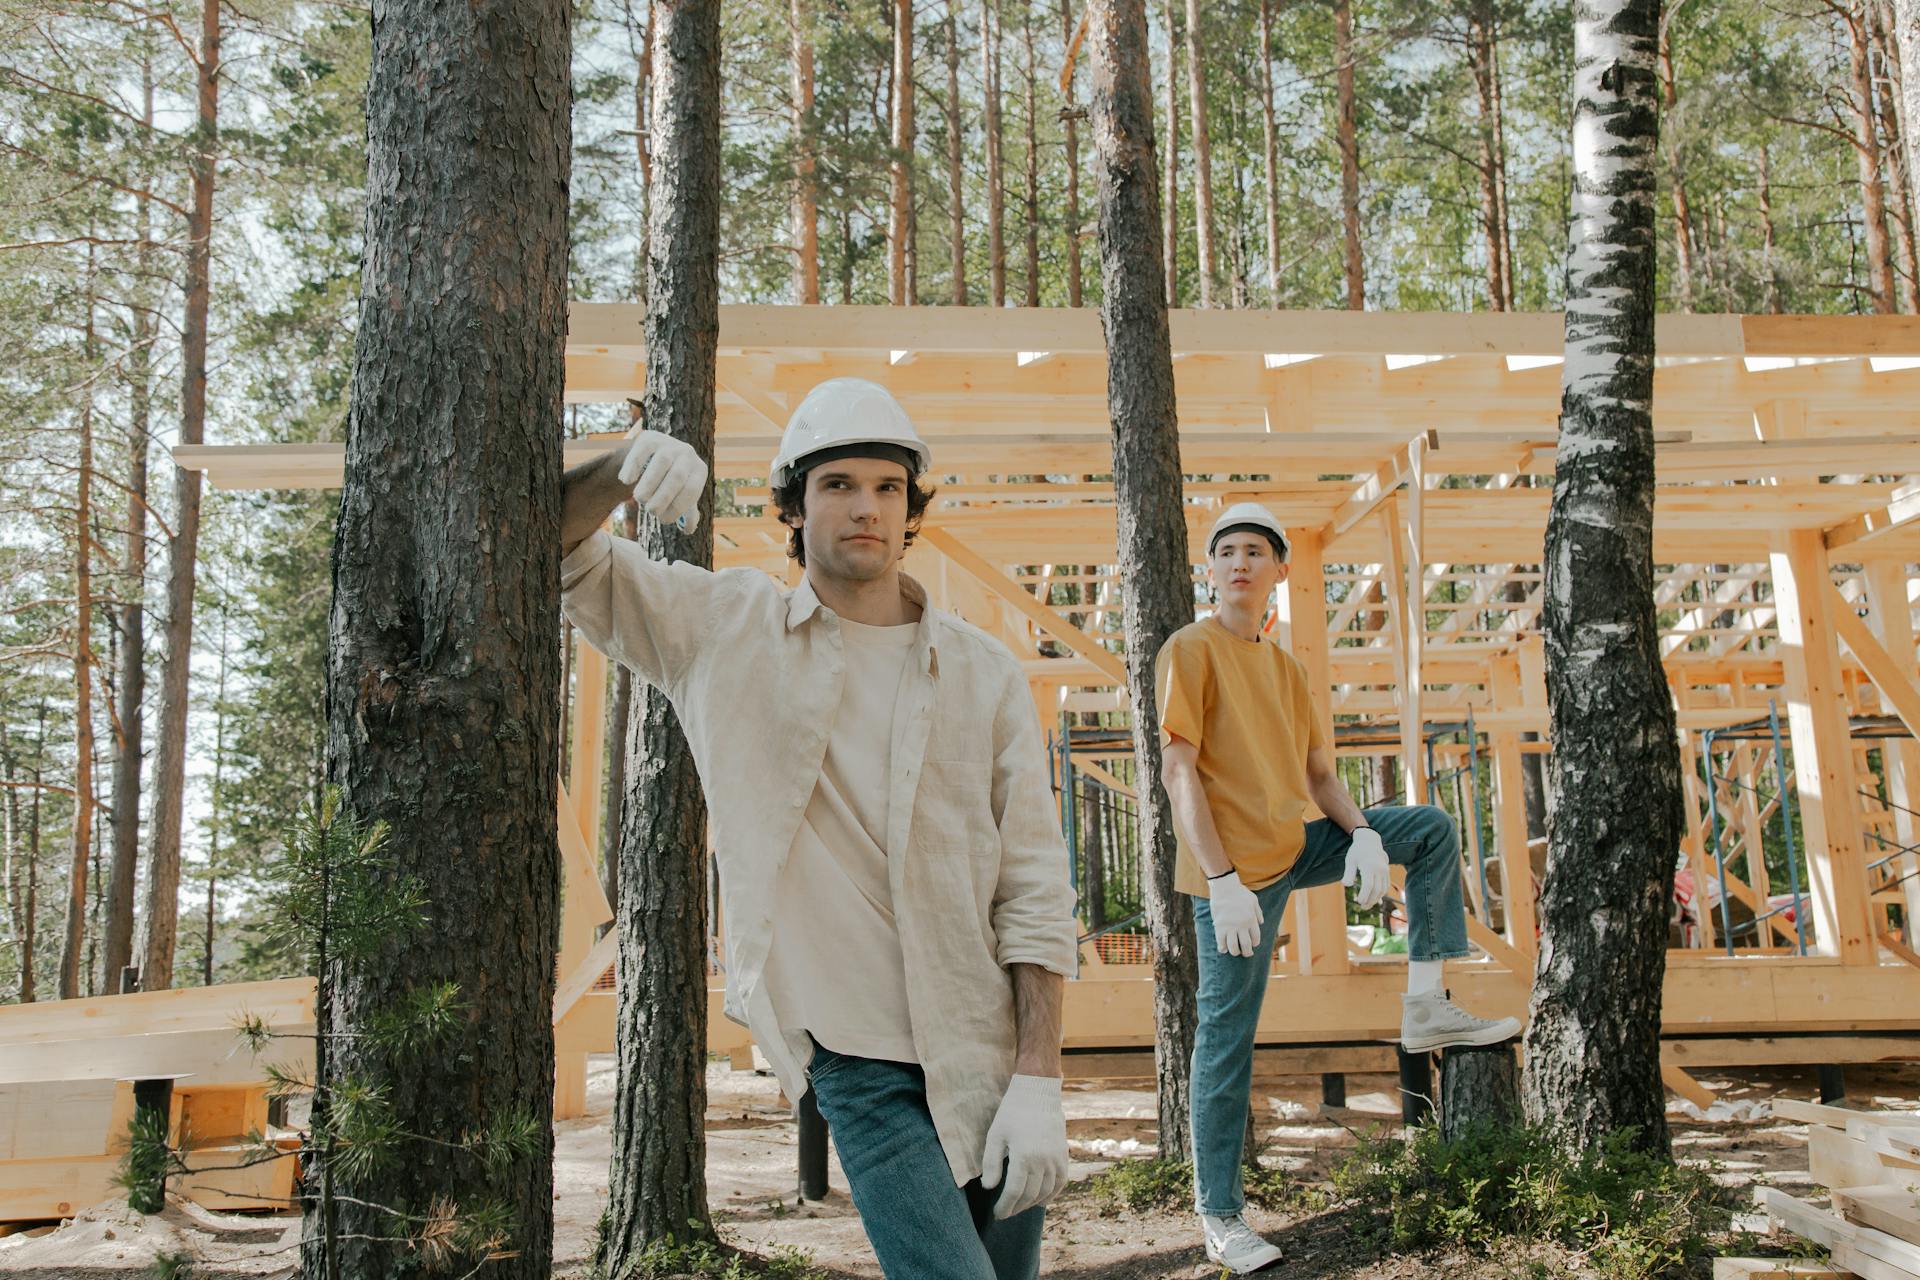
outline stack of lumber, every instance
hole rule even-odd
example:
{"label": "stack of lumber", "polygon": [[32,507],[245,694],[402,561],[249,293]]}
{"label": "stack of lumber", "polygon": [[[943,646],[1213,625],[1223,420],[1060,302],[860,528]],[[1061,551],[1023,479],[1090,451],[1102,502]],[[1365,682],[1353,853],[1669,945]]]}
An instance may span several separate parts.
{"label": "stack of lumber", "polygon": [[1774,1102],[1774,1115],[1809,1124],[1808,1165],[1814,1181],[1828,1190],[1832,1207],[1825,1210],[1775,1187],[1762,1188],[1759,1197],[1776,1230],[1785,1229],[1830,1251],[1832,1269],[1868,1280],[1920,1280],[1920,1112],[1868,1112],[1781,1099]]}

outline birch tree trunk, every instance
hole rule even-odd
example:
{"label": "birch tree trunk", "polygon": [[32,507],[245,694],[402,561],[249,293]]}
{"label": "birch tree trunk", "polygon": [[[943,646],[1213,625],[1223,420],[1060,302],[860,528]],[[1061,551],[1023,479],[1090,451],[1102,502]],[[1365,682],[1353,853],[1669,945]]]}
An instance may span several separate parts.
{"label": "birch tree trunk", "polygon": [[[706,1021],[707,815],[700,780],[674,709],[661,692],[646,686],[628,736],[629,767],[620,850],[617,1076],[606,1232],[597,1261],[607,1275],[625,1275],[651,1243],[710,1232],[704,1157]],[[649,232],[650,307],[646,319],[646,425],[686,441],[713,464],[720,201],[721,38],[719,0],[662,0],[656,42],[655,178]],[[649,557],[712,565],[712,487],[701,497],[701,518],[691,532],[643,518],[643,537]]]}
{"label": "birch tree trunk", "polygon": [[1659,659],[1652,573],[1654,324],[1659,0],[1577,0],[1574,10],[1573,183],[1560,444],[1546,536],[1544,614],[1554,796],[1546,876],[1539,902],[1541,937],[1525,1047],[1527,1116],[1572,1151],[1589,1150],[1606,1135],[1632,1130],[1637,1147],[1664,1154],[1668,1147],[1658,1040],[1675,851],[1683,833],[1679,764],[1672,698]]}
{"label": "birch tree trunk", "polygon": [[1348,309],[1361,310],[1365,308],[1365,280],[1361,241],[1357,113],[1354,57],[1350,0],[1334,0],[1337,123],[1336,132],[1341,165],[1343,240],[1343,265]]}
{"label": "birch tree trunk", "polygon": [[[173,533],[169,545],[168,613],[164,629],[165,649],[161,670],[145,936],[141,966],[142,990],[171,988],[177,929],[189,691],[202,483],[201,472],[176,467]],[[218,141],[218,93],[221,74],[222,0],[202,0],[201,46],[195,62],[197,98],[196,139],[190,155],[191,201],[187,230],[184,325],[181,343],[182,412],[178,443],[203,443],[207,399],[211,256]]]}
{"label": "birch tree trunk", "polygon": [[1904,89],[1904,77],[1893,39],[1891,6],[1884,0],[1865,0],[1871,27],[1872,47],[1883,73],[1876,78],[1876,98],[1886,175],[1901,309],[1909,313],[1920,311],[1920,249],[1916,245],[1913,179],[1903,135],[1903,109],[1900,96]]}
{"label": "birch tree trunk", "polygon": [[1784,309],[1779,286],[1775,225],[1772,210],[1770,159],[1768,147],[1763,146],[1759,148],[1757,196],[1762,230],[1762,237],[1765,305],[1769,314],[1784,314]]}
{"label": "birch tree trunk", "polygon": [[948,0],[945,25],[945,64],[947,75],[947,165],[949,212],[949,241],[951,292],[952,306],[967,306],[964,182],[964,119],[960,101],[958,24],[955,10],[959,0]]}
{"label": "birch tree trunk", "polygon": [[992,306],[999,308],[1005,306],[1005,208],[1002,125],[1000,105],[1000,0],[981,0],[983,104],[987,175],[990,297]]}
{"label": "birch tree trunk", "polygon": [[[1892,11],[1891,22],[1899,69],[1899,88],[1902,108],[1900,116],[1911,186],[1920,187],[1920,0],[1890,0]],[[1916,193],[1916,202],[1920,204],[1920,193]],[[1920,208],[1915,209],[1916,216],[1920,216]]]}
{"label": "birch tree trunk", "polygon": [[[556,824],[560,673],[558,591],[570,160],[571,7],[559,0],[374,0],[367,94],[368,175],[360,305],[341,501],[334,546],[328,680],[328,778],[341,788],[343,814],[361,824],[385,821],[394,873],[419,880],[432,928],[394,939],[365,966],[325,966],[321,994],[341,1040],[330,1069],[383,1087],[402,1131],[448,1139],[521,1120],[537,1135],[529,1151],[486,1162],[454,1146],[409,1142],[405,1158],[362,1174],[333,1169],[341,1273],[357,1280],[418,1274],[420,1253],[381,1239],[393,1235],[384,1205],[423,1215],[440,1203],[500,1205],[511,1228],[511,1253],[484,1268],[500,1280],[547,1280],[551,1272],[553,1033],[560,862]],[[461,1014],[427,1070],[358,1033],[440,983],[457,983]]]}
{"label": "birch tree trunk", "polygon": [[1103,327],[1108,355],[1108,399],[1112,424],[1120,573],[1128,585],[1123,608],[1136,769],[1146,911],[1154,945],[1156,1076],[1160,1150],[1168,1158],[1183,1158],[1190,1152],[1189,1085],[1196,1010],[1197,970],[1191,916],[1172,886],[1175,843],[1170,811],[1160,776],[1159,726],[1153,670],[1155,656],[1168,637],[1194,617],[1165,287],[1158,255],[1153,114],[1145,0],[1095,0],[1088,35],[1093,48],[1091,118],[1097,159]]}
{"label": "birch tree trunk", "polygon": [[820,303],[816,182],[817,162],[812,118],[814,95],[814,50],[811,33],[809,0],[790,0],[789,18],[792,67],[792,127],[796,152],[795,178],[792,209],[792,234],[795,246],[794,293],[797,302],[806,306]]}
{"label": "birch tree trunk", "polygon": [[1217,266],[1213,221],[1213,201],[1204,42],[1201,19],[1201,0],[1186,0],[1187,60],[1193,147],[1195,164],[1195,219],[1199,264],[1199,305],[1204,308],[1212,306],[1212,289]]}
{"label": "birch tree trunk", "polygon": [[892,0],[892,105],[890,127],[888,252],[889,301],[895,306],[909,305],[913,302],[908,285],[910,259],[912,255],[913,151],[915,140],[914,105],[914,29],[913,0]]}

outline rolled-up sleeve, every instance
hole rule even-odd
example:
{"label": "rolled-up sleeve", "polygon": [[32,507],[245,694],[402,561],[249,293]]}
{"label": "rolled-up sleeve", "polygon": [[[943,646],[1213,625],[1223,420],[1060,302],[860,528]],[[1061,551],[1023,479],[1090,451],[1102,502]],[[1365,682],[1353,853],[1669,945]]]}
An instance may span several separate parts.
{"label": "rolled-up sleeve", "polygon": [[1030,695],[1017,667],[1011,667],[998,697],[994,721],[992,801],[1001,843],[1000,871],[992,908],[992,922],[997,941],[996,954],[1001,967],[1031,963],[1071,978],[1077,963],[1077,925],[1067,852],[1051,790],[1045,754]]}
{"label": "rolled-up sleeve", "polygon": [[614,538],[601,529],[579,544],[561,562],[562,612],[594,647],[636,672],[646,681],[672,695],[694,661],[713,622],[719,590],[717,574],[691,564],[652,560],[635,541]]}

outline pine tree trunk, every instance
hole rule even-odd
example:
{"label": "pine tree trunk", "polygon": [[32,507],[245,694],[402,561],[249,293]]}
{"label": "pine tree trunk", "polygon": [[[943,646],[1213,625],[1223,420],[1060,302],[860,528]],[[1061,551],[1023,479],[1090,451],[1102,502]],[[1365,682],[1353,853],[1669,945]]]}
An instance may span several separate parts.
{"label": "pine tree trunk", "polygon": [[[122,649],[121,676],[117,693],[117,735],[111,786],[113,852],[109,872],[107,926],[104,944],[104,979],[107,993],[120,993],[124,969],[131,964],[143,765],[146,670],[144,600],[147,572],[147,511],[152,390],[152,346],[156,329],[150,296],[142,287],[133,304],[132,348],[128,353],[128,501],[124,559],[125,598],[118,618]],[[152,278],[151,210],[149,198],[136,199],[137,258],[141,281]],[[151,128],[154,111],[154,87],[150,58],[143,57],[143,122]]]}
{"label": "pine tree trunk", "polygon": [[814,95],[814,61],[809,0],[790,0],[789,20],[792,55],[792,127],[796,150],[796,171],[792,211],[792,233],[796,249],[794,283],[795,301],[809,306],[820,303],[816,183],[817,164],[812,119]]}
{"label": "pine tree trunk", "polygon": [[1504,129],[1504,101],[1500,63],[1499,25],[1496,13],[1489,24],[1489,48],[1495,176],[1495,192],[1499,210],[1498,219],[1502,260],[1502,276],[1505,288],[1504,309],[1512,311],[1516,304],[1516,272],[1512,238],[1512,221],[1508,197],[1508,158]]}
{"label": "pine tree trunk", "polygon": [[1334,0],[1337,126],[1337,143],[1341,161],[1341,198],[1343,221],[1343,265],[1348,309],[1363,310],[1365,305],[1365,279],[1361,243],[1358,142],[1355,72],[1350,0]]}
{"label": "pine tree trunk", "polygon": [[[1901,105],[1900,118],[1910,187],[1920,187],[1920,0],[1890,0],[1893,43],[1897,50],[1898,80]],[[1920,218],[1920,190],[1909,194],[1915,202],[1914,215]]]}
{"label": "pine tree trunk", "polygon": [[1526,1110],[1530,1121],[1552,1127],[1569,1151],[1589,1150],[1607,1135],[1632,1129],[1637,1147],[1664,1154],[1668,1149],[1658,1038],[1674,860],[1683,827],[1673,700],[1660,663],[1652,578],[1654,322],[1659,0],[1583,0],[1576,4],[1572,206],[1560,447],[1546,536],[1543,620],[1556,804],[1549,826],[1549,860],[1539,904],[1541,939],[1526,1042]]}
{"label": "pine tree trunk", "polygon": [[[1694,250],[1696,238],[1682,157],[1677,132],[1670,132],[1664,147],[1673,209],[1678,306],[1681,311],[1693,311],[1695,303],[1695,283]],[[1670,115],[1676,112],[1678,99],[1676,75],[1672,55],[1670,22],[1662,21],[1658,38],[1657,55],[1660,83],[1661,108]]]}
{"label": "pine tree trunk", "polygon": [[1486,254],[1485,271],[1488,308],[1494,311],[1506,310],[1505,262],[1498,179],[1499,164],[1494,131],[1493,38],[1493,10],[1491,0],[1477,0],[1467,19],[1469,61],[1475,85],[1479,112],[1477,168],[1481,191],[1481,221]]}
{"label": "pine tree trunk", "polygon": [[[1079,121],[1083,112],[1077,103],[1073,79],[1076,68],[1070,51],[1063,83],[1064,146],[1066,163],[1065,207],[1068,286],[1068,305],[1076,308],[1084,305],[1083,264],[1081,234]],[[1070,0],[1060,0],[1059,9],[1064,46],[1071,50],[1074,25]]]}
{"label": "pine tree trunk", "polygon": [[[190,676],[202,482],[200,471],[176,467],[173,531],[169,546],[168,607],[161,671],[145,934],[140,976],[143,991],[171,988],[177,928]],[[196,445],[203,442],[207,399],[211,256],[218,141],[218,92],[221,74],[221,0],[202,0],[201,50],[195,62],[197,94],[196,143],[191,154],[191,203],[187,229],[184,326],[182,336],[182,411],[178,443]]]}
{"label": "pine tree trunk", "polygon": [[1004,308],[1006,296],[1005,245],[1005,207],[1000,70],[1000,0],[982,0],[981,10],[984,131],[986,135],[990,292],[991,306]]}
{"label": "pine tree trunk", "polygon": [[[82,394],[78,414],[79,445],[76,473],[74,564],[76,603],[72,644],[75,728],[74,745],[75,757],[68,907],[59,988],[62,1000],[82,996],[83,955],[88,941],[86,921],[89,856],[91,852],[95,802],[93,789],[94,747],[92,692],[93,658],[91,647],[93,604],[92,568],[93,386],[91,378]],[[83,355],[89,369],[96,359],[94,250],[88,249]]]}
{"label": "pine tree trunk", "polygon": [[37,999],[36,978],[36,951],[38,935],[38,874],[41,855],[41,826],[47,706],[44,695],[38,704],[35,744],[34,784],[29,815],[27,875],[24,916],[25,924],[21,939],[20,1004],[34,1003]]}
{"label": "pine tree trunk", "polygon": [[1264,200],[1269,307],[1277,308],[1281,305],[1277,141],[1273,77],[1272,0],[1260,0],[1260,33],[1264,177]]}
{"label": "pine tree trunk", "polygon": [[1190,1149],[1189,1076],[1195,1024],[1197,973],[1191,916],[1172,884],[1175,845],[1171,817],[1160,775],[1160,748],[1153,665],[1162,643],[1193,616],[1176,406],[1162,264],[1158,258],[1153,113],[1145,0],[1112,0],[1093,6],[1089,35],[1093,50],[1092,127],[1097,158],[1103,326],[1108,354],[1108,400],[1112,422],[1120,573],[1128,585],[1123,606],[1134,741],[1146,911],[1154,945],[1157,1096],[1160,1150],[1169,1158],[1184,1158]]}
{"label": "pine tree trunk", "polygon": [[945,25],[945,63],[947,75],[947,168],[949,211],[949,245],[952,306],[967,306],[964,182],[964,120],[960,98],[958,25],[956,11],[958,0],[948,0]]}
{"label": "pine tree trunk", "polygon": [[1180,118],[1178,85],[1181,35],[1172,0],[1163,0],[1163,14],[1168,54],[1165,92],[1166,134],[1160,153],[1163,174],[1162,215],[1163,274],[1167,304],[1172,307],[1180,306],[1179,277],[1179,180]]}
{"label": "pine tree trunk", "polygon": [[1199,305],[1204,308],[1212,306],[1212,288],[1217,268],[1217,255],[1214,240],[1213,199],[1204,42],[1201,19],[1201,0],[1186,0],[1188,81],[1195,169],[1194,197],[1199,276]]}
{"label": "pine tree trunk", "polygon": [[[368,180],[360,305],[342,495],[335,535],[327,694],[329,779],[342,788],[344,814],[362,825],[384,820],[394,872],[423,884],[431,928],[395,938],[365,966],[328,965],[320,979],[340,1031],[335,1077],[379,1084],[404,1131],[449,1140],[524,1117],[536,1133],[531,1152],[488,1165],[466,1151],[409,1141],[403,1158],[358,1176],[335,1170],[341,1274],[357,1280],[417,1274],[418,1250],[363,1237],[391,1236],[391,1219],[362,1201],[423,1213],[443,1198],[466,1210],[497,1203],[510,1223],[512,1254],[486,1267],[489,1278],[548,1280],[552,1237],[552,1008],[559,915],[558,726],[561,701],[558,590],[570,159],[571,7],[555,0],[483,0],[460,6],[421,0],[375,0],[367,91]],[[463,1013],[427,1069],[358,1034],[426,987],[455,982]]]}
{"label": "pine tree trunk", "polygon": [[890,118],[888,269],[890,303],[897,306],[910,305],[913,301],[908,288],[909,260],[912,255],[913,151],[915,140],[914,103],[914,21],[912,0],[892,0],[892,105]]}
{"label": "pine tree trunk", "polygon": [[[606,1237],[598,1261],[608,1275],[623,1275],[650,1243],[710,1231],[704,1160],[706,1022],[707,816],[699,777],[671,704],[649,686],[628,735],[629,769],[621,845],[616,1091]],[[677,0],[661,5],[656,177],[650,232],[651,307],[646,320],[646,423],[693,445],[711,464],[715,430],[715,367],[718,333],[721,75],[720,0]],[[691,533],[647,519],[643,535],[649,556],[706,566],[713,560],[711,489]]]}
{"label": "pine tree trunk", "polygon": [[1891,8],[1885,0],[1866,0],[1871,25],[1872,47],[1883,71],[1876,89],[1883,159],[1885,164],[1901,309],[1909,313],[1920,311],[1920,249],[1916,245],[1913,178],[1904,141],[1901,96],[1904,79],[1893,37]]}
{"label": "pine tree trunk", "polygon": [[1511,1043],[1483,1047],[1460,1047],[1446,1050],[1442,1057],[1440,1096],[1440,1119],[1443,1138],[1452,1143],[1476,1127],[1517,1125],[1522,1118],[1519,1072]]}
{"label": "pine tree trunk", "polygon": [[1861,195],[1864,249],[1869,271],[1868,293],[1873,312],[1880,314],[1894,314],[1895,306],[1891,245],[1887,225],[1886,189],[1882,177],[1871,62],[1870,24],[1865,0],[1852,0],[1842,9],[1836,9],[1848,47],[1850,101],[1856,164]]}
{"label": "pine tree trunk", "polygon": [[1772,208],[1769,148],[1763,146],[1759,149],[1758,204],[1761,220],[1763,243],[1764,296],[1766,309],[1771,314],[1784,314],[1784,308],[1779,287],[1775,226]]}
{"label": "pine tree trunk", "polygon": [[1025,230],[1025,306],[1038,308],[1040,294],[1038,157],[1037,140],[1037,73],[1032,22],[1032,6],[1028,4],[1023,14],[1024,78],[1025,153],[1023,207]]}

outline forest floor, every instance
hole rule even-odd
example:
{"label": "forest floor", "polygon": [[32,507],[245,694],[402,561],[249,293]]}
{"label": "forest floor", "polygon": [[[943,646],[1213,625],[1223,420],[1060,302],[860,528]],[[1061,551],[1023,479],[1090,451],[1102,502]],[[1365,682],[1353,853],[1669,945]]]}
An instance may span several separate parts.
{"label": "forest floor", "polygon": [[[836,1162],[830,1167],[830,1195],[818,1203],[797,1199],[797,1130],[772,1077],[713,1064],[709,1069],[708,1176],[710,1203],[724,1241],[762,1256],[797,1249],[822,1276],[863,1279],[880,1277]],[[1054,1280],[1141,1280],[1216,1276],[1203,1258],[1195,1218],[1182,1207],[1127,1211],[1098,1193],[1091,1180],[1121,1158],[1155,1155],[1154,1097],[1147,1088],[1094,1083],[1068,1086],[1066,1100],[1074,1182],[1049,1209],[1041,1274]],[[204,1214],[190,1206],[144,1222],[121,1204],[88,1212],[51,1232],[0,1239],[0,1275],[38,1280],[86,1280],[153,1275],[159,1255],[185,1252],[199,1264],[183,1275],[271,1277],[286,1274],[286,1221]],[[1679,1102],[1670,1106],[1675,1152],[1684,1161],[1708,1166],[1743,1209],[1751,1204],[1754,1186],[1767,1184],[1818,1197],[1806,1168],[1805,1126],[1771,1118],[1771,1098],[1816,1096],[1811,1067],[1710,1072],[1701,1079],[1722,1097],[1708,1117]],[[1468,1280],[1585,1274],[1564,1255],[1516,1246],[1507,1255],[1387,1254],[1362,1209],[1310,1205],[1291,1211],[1249,1210],[1250,1221],[1284,1249],[1287,1258],[1271,1272],[1288,1280],[1399,1280],[1416,1276]],[[1398,1122],[1397,1081],[1389,1076],[1349,1076],[1347,1108],[1325,1111],[1315,1076],[1256,1080],[1264,1110],[1262,1164],[1284,1171],[1303,1188],[1321,1187],[1364,1134],[1388,1131]],[[606,1194],[614,1072],[611,1057],[591,1060],[587,1115],[556,1127],[555,1280],[583,1279]],[[1852,1068],[1846,1075],[1854,1106],[1920,1110],[1920,1065]]]}

